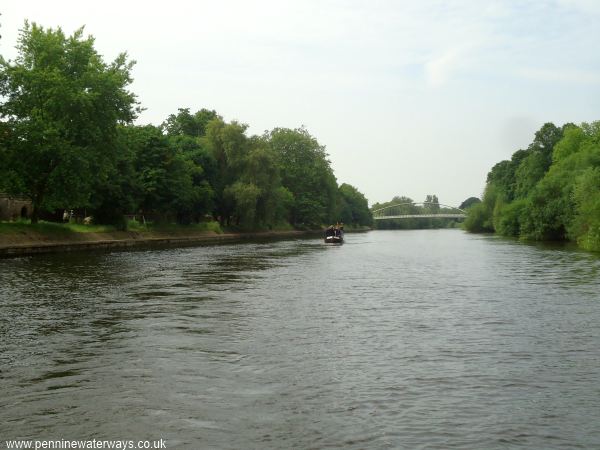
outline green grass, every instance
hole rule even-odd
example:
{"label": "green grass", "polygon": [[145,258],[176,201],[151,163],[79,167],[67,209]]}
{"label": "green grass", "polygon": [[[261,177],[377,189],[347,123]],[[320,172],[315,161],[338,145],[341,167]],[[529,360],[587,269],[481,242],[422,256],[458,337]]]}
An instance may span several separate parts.
{"label": "green grass", "polygon": [[0,234],[19,233],[30,231],[34,231],[42,234],[53,235],[62,235],[72,233],[98,233],[115,231],[115,227],[104,225],[87,225],[75,223],[58,223],[41,221],[36,224],[31,224],[29,220],[20,220],[15,222],[0,222]]}
{"label": "green grass", "polygon": [[281,222],[283,223],[279,223],[274,226],[273,225],[272,231],[291,231],[295,230],[293,226],[290,224],[286,222]]}
{"label": "green grass", "polygon": [[[0,221],[0,234],[21,233],[29,231],[33,231],[48,235],[75,233],[100,233],[117,231],[116,227],[109,225],[101,225],[73,223],[60,223],[41,221],[36,224],[31,224],[29,220],[21,220],[12,222],[4,222]],[[151,223],[143,224],[134,220],[127,221],[127,230],[140,232],[149,231],[176,232],[187,231],[223,233],[218,222],[204,222],[196,224],[183,225],[164,223]]]}
{"label": "green grass", "polygon": [[218,222],[214,221],[208,222],[204,222],[186,225],[167,223],[154,223],[148,222],[144,224],[134,220],[127,220],[127,231],[137,231],[141,232],[146,231],[169,232],[194,231],[195,232],[214,232],[220,234],[223,232]]}
{"label": "green grass", "polygon": [[282,231],[290,231],[297,230],[293,226],[286,222],[280,222],[273,225],[260,225],[256,227],[249,228],[231,225],[224,227],[224,231],[230,233],[247,233],[264,232],[275,231],[273,232]]}
{"label": "green grass", "polygon": [[[73,233],[96,233],[113,232],[118,230],[115,226],[73,223],[60,223],[41,221],[33,226],[28,219],[12,222],[0,222],[0,234],[16,234],[29,232],[33,231],[42,234],[52,236],[63,236]],[[128,220],[126,224],[126,230],[136,232],[170,232],[174,233],[197,232],[213,232],[221,235],[224,231],[218,222],[214,221],[184,225],[169,223],[156,223],[148,222],[144,224],[135,220]],[[230,232],[261,231],[288,231],[296,229],[287,223],[278,223],[270,228],[264,227],[254,230],[243,230],[230,227],[226,231]]]}
{"label": "green grass", "polygon": [[115,226],[105,225],[97,225],[91,224],[89,225],[73,223],[68,223],[63,225],[73,232],[82,233],[94,233],[111,232],[116,230]]}
{"label": "green grass", "polygon": [[148,231],[149,229],[147,225],[136,220],[127,220],[126,227],[127,231]]}

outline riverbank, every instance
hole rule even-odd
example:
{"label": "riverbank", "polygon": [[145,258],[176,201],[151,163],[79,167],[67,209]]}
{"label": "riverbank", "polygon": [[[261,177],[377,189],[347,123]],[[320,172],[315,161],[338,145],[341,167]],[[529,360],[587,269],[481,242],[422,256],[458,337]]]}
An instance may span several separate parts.
{"label": "riverbank", "polygon": [[176,246],[195,245],[226,242],[241,240],[249,240],[296,237],[320,234],[322,230],[301,231],[293,230],[238,233],[219,233],[212,231],[200,231],[185,229],[174,229],[166,231],[116,231],[47,233],[24,227],[15,232],[5,232],[0,235],[0,257],[6,257],[46,253],[52,253],[99,249],[128,248],[150,246]]}

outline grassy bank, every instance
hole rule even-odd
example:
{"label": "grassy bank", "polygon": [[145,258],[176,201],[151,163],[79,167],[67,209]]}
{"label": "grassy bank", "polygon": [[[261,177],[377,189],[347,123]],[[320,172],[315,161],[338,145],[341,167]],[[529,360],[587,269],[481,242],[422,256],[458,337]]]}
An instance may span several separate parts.
{"label": "grassy bank", "polygon": [[[322,228],[316,228],[297,229],[286,223],[281,223],[273,226],[250,230],[233,226],[222,228],[218,222],[204,222],[196,224],[184,225],[165,223],[138,222],[134,220],[127,221],[125,230],[113,226],[75,223],[58,223],[41,221],[35,225],[26,220],[14,222],[0,222],[0,249],[12,247],[31,247],[59,245],[104,243],[122,241],[148,241],[209,239],[221,236],[228,238],[254,236],[292,236],[298,234],[318,234]],[[345,226],[346,232],[360,232],[369,231],[370,227],[360,226]]]}
{"label": "grassy bank", "polygon": [[58,223],[41,221],[36,224],[32,224],[28,221],[19,221],[15,222],[0,222],[0,235],[17,234],[30,232],[34,232],[51,236],[64,236],[75,233],[99,233],[116,231],[115,227],[103,225],[87,225],[75,223]]}
{"label": "grassy bank", "polygon": [[0,222],[0,236],[12,234],[37,233],[48,236],[65,237],[75,234],[96,233],[110,233],[120,231],[145,232],[204,232],[223,233],[218,222],[205,222],[197,224],[183,225],[164,223],[147,223],[143,224],[133,220],[128,221],[125,230],[120,230],[113,226],[107,225],[84,224],[78,223],[61,223],[41,221],[36,224],[31,224],[29,220],[23,220],[14,222]]}
{"label": "grassy bank", "polygon": [[131,224],[127,230],[118,230],[113,227],[93,225],[48,223],[42,222],[34,225],[25,222],[7,223],[0,223],[0,257],[62,252],[138,247],[143,246],[182,246],[234,242],[239,240],[284,239],[316,234],[320,234],[319,230],[295,230],[284,227],[280,229],[242,231],[222,230],[216,222],[191,225],[157,224]]}
{"label": "grassy bank", "polygon": [[0,222],[0,249],[15,247],[32,247],[77,244],[91,244],[103,242],[147,241],[177,239],[191,239],[223,235],[223,232],[217,222],[208,222],[199,224],[181,225],[158,223],[147,223],[143,224],[133,221],[129,221],[125,230],[113,226],[75,223],[58,223],[41,221],[36,224],[32,224],[28,221],[19,221],[15,222]]}
{"label": "grassy bank", "polygon": [[167,223],[143,223],[133,220],[127,221],[126,230],[131,231],[143,232],[147,231],[170,232],[210,232],[219,234],[224,233],[218,222],[214,221],[197,223],[186,225]]}

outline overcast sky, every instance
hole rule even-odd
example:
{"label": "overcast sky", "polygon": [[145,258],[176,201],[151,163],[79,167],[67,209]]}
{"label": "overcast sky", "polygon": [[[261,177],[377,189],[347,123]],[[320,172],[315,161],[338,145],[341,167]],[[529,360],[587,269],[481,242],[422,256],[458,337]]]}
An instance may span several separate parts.
{"label": "overcast sky", "polygon": [[224,0],[214,1],[48,1],[2,0],[0,7],[0,55],[13,59],[18,32],[26,19],[47,27],[61,26],[67,34],[83,25],[96,39],[96,48],[108,61],[124,50],[136,61],[132,89],[146,109],[137,122],[158,124],[180,107],[216,109],[226,120],[236,120],[249,124],[251,134],[278,127],[305,127],[327,148],[338,181],[355,185],[372,203],[390,200],[394,195],[405,195],[421,202],[427,194],[437,194],[441,203],[457,205],[470,196],[480,196],[490,166],[529,144],[542,123],[589,122],[600,118],[600,0],[473,1],[352,1],[280,1]]}

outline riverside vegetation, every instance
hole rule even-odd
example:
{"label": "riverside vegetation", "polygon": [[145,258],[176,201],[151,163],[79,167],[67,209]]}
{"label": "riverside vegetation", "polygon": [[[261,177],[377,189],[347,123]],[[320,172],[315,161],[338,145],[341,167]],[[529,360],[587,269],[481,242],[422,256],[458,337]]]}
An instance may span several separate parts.
{"label": "riverside vegetation", "polygon": [[472,206],[465,221],[465,229],[474,232],[496,232],[505,236],[515,236],[532,240],[574,240],[582,249],[600,251],[600,122],[575,125],[570,123],[559,127],[547,122],[536,134],[528,149],[516,151],[511,158],[495,165],[488,174],[482,202]]}
{"label": "riverside vegetation", "polygon": [[17,47],[18,55],[13,62],[0,57],[0,191],[25,196],[32,201],[32,225],[55,211],[80,210],[93,217],[94,223],[127,228],[126,214],[135,213],[162,223],[192,224],[214,219],[221,225],[238,230],[312,228],[337,221],[357,226],[371,225],[372,219],[366,198],[350,184],[338,185],[325,149],[305,128],[276,128],[259,136],[247,134],[248,126],[236,121],[226,122],[215,110],[181,108],[159,125],[133,125],[141,110],[136,95],[129,90],[133,63],[124,52],[107,64],[95,49],[93,36],[84,36],[83,28],[68,36],[60,29],[47,28],[26,22],[21,31]]}

